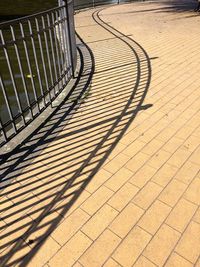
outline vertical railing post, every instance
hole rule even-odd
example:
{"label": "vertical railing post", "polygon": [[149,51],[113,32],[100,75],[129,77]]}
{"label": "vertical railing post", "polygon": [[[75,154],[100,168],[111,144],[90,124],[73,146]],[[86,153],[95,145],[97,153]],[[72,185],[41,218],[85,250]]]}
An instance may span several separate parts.
{"label": "vertical railing post", "polygon": [[[72,34],[73,34],[71,30],[70,23],[70,19],[71,19],[73,20],[73,16],[72,18],[70,18],[69,9],[69,7],[68,0],[63,0],[65,4],[65,6],[67,18],[66,17],[67,21],[68,35],[69,40],[70,56],[72,71],[72,77],[75,78],[75,69],[73,57],[73,45],[75,45],[72,41]],[[73,14],[74,16],[74,11]]]}

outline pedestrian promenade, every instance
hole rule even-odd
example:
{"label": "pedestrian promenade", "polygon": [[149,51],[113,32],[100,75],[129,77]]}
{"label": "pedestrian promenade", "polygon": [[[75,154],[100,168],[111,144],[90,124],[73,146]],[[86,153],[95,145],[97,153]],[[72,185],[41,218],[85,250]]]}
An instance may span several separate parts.
{"label": "pedestrian promenade", "polygon": [[0,266],[67,267],[120,267],[154,267],[158,266],[175,267],[200,267],[200,102],[200,13],[193,12],[196,2],[183,0],[162,0],[103,6],[78,12],[75,16],[76,31],[78,35],[79,60],[84,60],[84,64],[80,68],[72,96],[55,109],[54,113],[18,148],[1,161],[0,173],[2,178],[0,196]]}

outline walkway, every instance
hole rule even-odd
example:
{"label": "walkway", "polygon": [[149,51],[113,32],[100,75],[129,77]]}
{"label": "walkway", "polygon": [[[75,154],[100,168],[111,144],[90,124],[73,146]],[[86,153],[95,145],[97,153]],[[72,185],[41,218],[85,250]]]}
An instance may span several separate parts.
{"label": "walkway", "polygon": [[0,172],[2,177],[0,196],[0,266],[38,266],[111,267],[118,266],[151,267],[156,266],[179,267],[200,266],[200,171],[200,82],[199,78],[200,68],[200,16],[192,11],[197,2],[167,1],[141,2],[121,5],[107,6],[78,13],[75,18],[77,31],[87,46],[78,39],[80,60],[84,59],[84,65],[80,67],[73,94],[58,107],[46,122],[12,154],[2,160]]}

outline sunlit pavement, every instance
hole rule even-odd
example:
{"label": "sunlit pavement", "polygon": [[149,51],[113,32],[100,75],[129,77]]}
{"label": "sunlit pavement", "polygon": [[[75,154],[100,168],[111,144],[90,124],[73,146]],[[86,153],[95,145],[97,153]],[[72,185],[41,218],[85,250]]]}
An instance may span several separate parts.
{"label": "sunlit pavement", "polygon": [[[124,266],[151,267],[155,266],[180,267],[200,266],[199,254],[200,248],[200,121],[200,14],[193,12],[196,1],[151,1],[100,7],[80,12],[75,15],[77,32],[88,47],[79,42],[85,60],[80,79],[74,93],[75,98],[64,103],[46,123],[13,155],[1,166],[1,171],[4,175],[3,189],[0,193],[0,266],[64,266],[105,267]],[[84,92],[72,110],[66,116],[66,110],[85,87]]]}

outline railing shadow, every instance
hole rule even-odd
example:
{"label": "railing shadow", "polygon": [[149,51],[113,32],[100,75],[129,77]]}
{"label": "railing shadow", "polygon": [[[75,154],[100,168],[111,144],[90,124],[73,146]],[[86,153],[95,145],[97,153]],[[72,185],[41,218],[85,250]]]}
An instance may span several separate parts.
{"label": "railing shadow", "polygon": [[[48,250],[48,246],[44,245],[50,243],[54,250],[51,256],[60,248],[59,240],[54,239],[54,232],[70,214],[93,193],[88,187],[99,172],[101,167],[112,159],[111,154],[139,111],[150,107],[150,105],[141,106],[149,88],[151,76],[150,60],[147,54],[139,44],[105,23],[99,16],[99,11],[95,11],[93,16],[97,29],[104,29],[111,38],[101,43],[101,52],[105,52],[103,60],[98,48],[94,51],[97,67],[94,71],[94,58],[90,49],[82,43],[78,45],[82,64],[80,74],[76,80],[72,93],[36,131],[11,153],[1,158],[1,164],[0,219],[0,266],[12,266],[16,265],[23,266],[33,263],[35,258],[39,257],[43,266],[46,262],[45,249]],[[94,83],[90,83],[94,73]]]}

